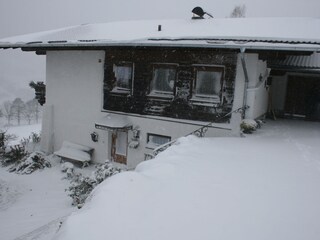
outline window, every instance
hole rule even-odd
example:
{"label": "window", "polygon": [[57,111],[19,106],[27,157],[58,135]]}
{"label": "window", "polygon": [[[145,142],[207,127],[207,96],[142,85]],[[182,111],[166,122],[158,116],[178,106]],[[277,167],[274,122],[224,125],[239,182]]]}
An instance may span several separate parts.
{"label": "window", "polygon": [[171,141],[171,137],[167,136],[159,135],[156,134],[152,134],[148,133],[147,138],[147,147],[153,149],[157,147],[167,143]]}
{"label": "window", "polygon": [[114,74],[115,78],[115,82],[112,92],[121,93],[130,93],[131,91],[132,86],[133,70],[133,64],[131,63],[122,63],[118,64],[114,64],[113,69]]}
{"label": "window", "polygon": [[224,67],[209,67],[204,66],[200,67],[196,67],[195,70],[195,80],[193,88],[193,95],[191,100],[195,101],[196,102],[204,102],[219,103],[220,101],[220,94],[222,86],[222,80],[224,71]]}
{"label": "window", "polygon": [[174,65],[154,65],[153,70],[153,75],[152,80],[150,86],[150,92],[149,96],[169,97],[171,99],[174,94],[174,90],[176,75],[176,66]]}

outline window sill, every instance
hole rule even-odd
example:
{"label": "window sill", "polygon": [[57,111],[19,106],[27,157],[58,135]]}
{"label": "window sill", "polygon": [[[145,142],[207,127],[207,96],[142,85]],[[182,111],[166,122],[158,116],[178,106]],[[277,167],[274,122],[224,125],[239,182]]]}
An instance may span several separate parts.
{"label": "window sill", "polygon": [[200,106],[217,107],[220,105],[220,98],[217,96],[199,95],[195,96],[190,99],[190,102],[194,105]]}
{"label": "window sill", "polygon": [[147,143],[148,144],[144,147],[147,149],[153,150],[160,146],[160,145],[153,144]]}
{"label": "window sill", "polygon": [[130,92],[130,89],[123,88],[117,87],[116,87],[112,89],[110,93],[121,94],[130,94],[131,90]]}
{"label": "window sill", "polygon": [[148,98],[152,98],[165,101],[171,101],[174,97],[175,96],[171,93],[158,91],[154,91],[147,95]]}

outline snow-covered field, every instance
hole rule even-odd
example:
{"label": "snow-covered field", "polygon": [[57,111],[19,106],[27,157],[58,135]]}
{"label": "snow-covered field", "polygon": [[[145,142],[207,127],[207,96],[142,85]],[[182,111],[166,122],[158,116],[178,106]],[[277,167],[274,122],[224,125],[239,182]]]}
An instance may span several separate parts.
{"label": "snow-covered field", "polygon": [[[58,163],[53,163],[53,167],[28,175],[19,175],[11,173],[0,167],[0,239],[49,240],[54,236],[62,221],[65,221],[54,239],[64,240],[85,239],[146,239],[150,240],[165,239],[224,239],[254,240],[273,239],[299,239],[318,240],[320,235],[320,123],[297,121],[269,121],[255,133],[244,138],[197,138],[192,136],[180,139],[179,144],[171,147],[154,159],[140,164],[135,171],[121,173],[105,181],[96,188],[90,201],[80,210],[71,207],[71,200],[64,191],[69,185],[68,181],[64,180]],[[64,217],[74,212],[66,221]]]}
{"label": "snow-covered field", "polygon": [[92,199],[81,210],[76,212],[66,220],[55,239],[63,240],[86,239],[122,239],[158,240],[169,239],[205,239],[242,240],[299,239],[318,240],[320,235],[320,124],[311,122],[278,121],[267,123],[254,135],[243,138],[222,138],[200,139],[192,136],[180,139],[179,143],[159,155],[156,159],[142,163],[133,171],[119,174],[105,181],[95,189]]}
{"label": "snow-covered field", "polygon": [[33,124],[31,125],[19,125],[21,126],[15,125],[17,126],[4,127],[0,128],[2,131],[6,131],[7,134],[12,134],[18,137],[17,138],[16,140],[10,142],[10,146],[11,145],[19,144],[22,139],[27,138],[31,135],[32,132],[39,134],[41,131],[41,124]]}

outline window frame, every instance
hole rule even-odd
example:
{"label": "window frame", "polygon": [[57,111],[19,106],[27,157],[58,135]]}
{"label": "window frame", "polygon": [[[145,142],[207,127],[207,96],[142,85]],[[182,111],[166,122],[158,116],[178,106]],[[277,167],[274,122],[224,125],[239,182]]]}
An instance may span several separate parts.
{"label": "window frame", "polygon": [[[223,85],[225,72],[225,66],[219,65],[193,65],[194,69],[193,68],[194,73],[194,77],[192,86],[191,91],[191,97],[190,101],[191,101],[193,105],[211,106],[215,106],[220,104],[221,102],[221,98],[223,89]],[[200,71],[215,72],[221,73],[221,77],[219,82],[220,84],[219,92],[216,94],[217,93],[211,94],[197,94],[196,91],[198,79],[198,72]]]}
{"label": "window frame", "polygon": [[[113,63],[113,68],[114,80],[114,84],[115,84],[110,92],[112,93],[119,94],[124,94],[126,95],[131,94],[131,95],[133,94],[134,78],[134,70],[135,64],[132,62],[123,61],[121,62]],[[118,81],[115,72],[115,67],[131,67],[131,78],[129,78],[129,88],[125,88],[121,87],[118,86]]]}
{"label": "window frame", "polygon": [[[175,63],[152,63],[152,76],[149,85],[149,94],[146,96],[151,97],[160,98],[171,99],[175,96],[176,92],[176,84],[178,71],[178,67],[179,65]],[[172,89],[172,92],[170,91],[153,90],[152,87],[152,85],[154,81],[155,70],[158,69],[173,69],[175,70],[174,81]]]}
{"label": "window frame", "polygon": [[[146,148],[152,149],[156,149],[158,147],[171,141],[172,137],[170,136],[163,135],[152,133],[147,133],[146,144]],[[150,143],[150,138],[151,136],[156,137],[160,137],[168,139],[168,141],[167,142],[162,144],[158,144],[154,143],[155,142]]]}

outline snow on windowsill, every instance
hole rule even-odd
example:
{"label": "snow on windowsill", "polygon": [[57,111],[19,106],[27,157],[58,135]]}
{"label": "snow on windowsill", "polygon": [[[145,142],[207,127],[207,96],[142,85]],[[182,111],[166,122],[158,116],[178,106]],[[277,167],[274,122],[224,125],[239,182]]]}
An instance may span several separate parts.
{"label": "snow on windowsill", "polygon": [[220,103],[220,98],[216,95],[199,95],[201,94],[194,96],[189,100],[191,101],[193,105],[205,106],[212,107],[217,107]]}
{"label": "snow on windowsill", "polygon": [[125,94],[129,94],[130,93],[130,89],[118,87],[116,87],[112,89],[111,93]]}
{"label": "snow on windowsill", "polygon": [[155,149],[160,146],[159,144],[155,144],[155,143],[150,142],[148,143],[147,143],[145,147],[148,149],[154,150]]}
{"label": "snow on windowsill", "polygon": [[146,95],[149,97],[165,98],[166,99],[173,99],[173,97],[174,97],[172,92],[160,91],[151,91],[150,94]]}

